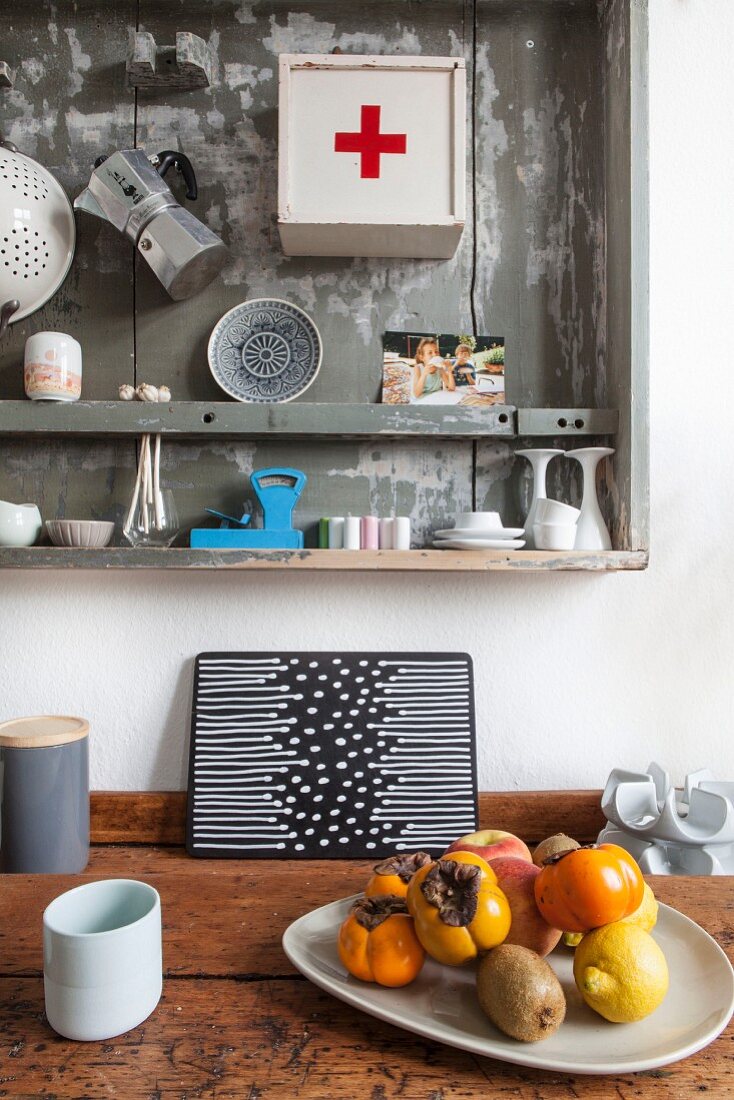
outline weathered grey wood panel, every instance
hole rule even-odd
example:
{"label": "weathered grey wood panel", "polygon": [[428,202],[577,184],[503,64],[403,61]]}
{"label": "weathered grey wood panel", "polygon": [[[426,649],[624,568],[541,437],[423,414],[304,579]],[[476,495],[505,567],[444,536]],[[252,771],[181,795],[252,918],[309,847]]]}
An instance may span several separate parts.
{"label": "weathered grey wood panel", "polygon": [[520,3],[497,0],[477,4],[475,59],[475,108],[476,274],[473,296],[478,331],[504,334],[507,340],[507,400],[519,406],[605,406],[605,206],[603,130],[602,43],[595,5],[584,3]]}
{"label": "weathered grey wood panel", "polygon": [[[129,28],[135,22],[136,0],[119,0],[113,6],[97,0],[51,2],[47,0],[6,0],[2,8],[3,52],[18,71],[13,90],[2,92],[0,130],[25,153],[36,158],[57,177],[71,200],[83,188],[101,149],[134,144],[134,95],[125,88],[123,59]],[[0,395],[4,398],[23,397],[23,355],[25,340],[34,332],[53,329],[77,336],[83,348],[83,393],[88,399],[116,397],[119,384],[134,377],[133,261],[131,248],[113,229],[95,220],[78,218],[75,262],[61,290],[43,309],[12,326],[0,340]],[[64,440],[0,443],[0,495],[8,500],[37,502],[45,519],[57,516],[117,519],[134,478],[134,441],[78,443]]]}
{"label": "weathered grey wood panel", "polygon": [[633,549],[649,546],[649,384],[648,193],[647,0],[608,0],[603,14],[605,105],[605,135],[607,174],[607,231],[608,371],[610,400],[620,405],[620,427],[615,441],[614,480],[609,487],[607,509],[613,520],[615,546]]}
{"label": "weathered grey wood panel", "polygon": [[[298,438],[345,438],[383,436],[412,437],[469,438],[486,435],[512,437],[515,433],[516,409],[498,404],[490,408],[442,408],[434,406],[368,404],[302,403],[296,402],[272,405],[248,405],[235,402],[180,402],[165,404],[130,401],[56,403],[0,400],[0,435],[26,436],[59,433],[94,436],[107,435],[136,435],[161,432],[174,439],[178,436],[269,438],[274,441]],[[605,420],[610,426],[616,424],[616,411],[596,410],[589,417]],[[584,410],[567,411],[567,415],[590,415]]]}
{"label": "weathered grey wood panel", "polygon": [[[465,0],[445,0],[417,6],[379,0],[367,7],[331,0],[295,7],[284,0],[248,4],[227,0],[222,3],[140,0],[140,27],[164,42],[183,26],[210,43],[215,62],[211,88],[176,96],[138,91],[137,142],[151,152],[176,145],[192,158],[200,182],[200,196],[194,210],[229,243],[234,257],[225,274],[191,302],[171,303],[144,263],[138,262],[136,284],[137,380],[167,381],[175,399],[222,398],[207,368],[206,347],[211,329],[222,314],[243,300],[265,294],[287,298],[310,312],[320,330],[326,353],[321,373],[307,394],[308,402],[376,401],[381,390],[381,341],[383,329],[419,325],[442,330],[467,322],[472,259],[470,229],[455,259],[447,263],[326,258],[288,258],[283,255],[275,223],[277,203],[277,57],[282,52],[329,52],[336,47],[351,52],[450,54],[465,56],[469,49]],[[236,509],[242,502],[243,471],[271,464],[291,464],[306,471],[310,480],[299,513],[299,526],[325,515],[398,510],[411,512],[419,537],[426,537],[450,510],[451,501],[472,507],[472,443],[416,442],[409,446],[276,446],[272,443],[180,450],[179,503],[185,516],[201,515],[204,506]]]}
{"label": "weathered grey wood panel", "polygon": [[[136,21],[136,0],[117,0],[113,6],[101,0],[32,0],[4,0],[2,11],[2,51],[18,70],[13,90],[3,92],[0,101],[0,130],[24,153],[37,159],[57,177],[71,201],[87,183],[95,158],[105,150],[134,145],[134,95],[125,85],[124,64],[129,29]],[[76,256],[63,287],[43,309],[12,326],[0,342],[0,395],[5,398],[23,396],[22,364],[25,340],[31,333],[47,330],[69,332],[83,344],[83,394],[89,399],[114,397],[121,382],[132,381],[134,369],[134,338],[132,249],[114,229],[95,219],[77,216]]]}
{"label": "weathered grey wood panel", "polygon": [[499,572],[531,573],[563,570],[568,571],[601,572],[646,569],[648,560],[647,551],[581,551],[553,552],[472,551],[460,552],[420,549],[410,551],[278,550],[264,551],[226,550],[222,551],[179,549],[168,551],[158,549],[136,550],[121,548],[109,548],[94,550],[35,547],[27,549],[0,549],[0,568],[87,569],[139,569],[200,570],[227,569],[237,573],[286,569],[291,571],[432,572]]}

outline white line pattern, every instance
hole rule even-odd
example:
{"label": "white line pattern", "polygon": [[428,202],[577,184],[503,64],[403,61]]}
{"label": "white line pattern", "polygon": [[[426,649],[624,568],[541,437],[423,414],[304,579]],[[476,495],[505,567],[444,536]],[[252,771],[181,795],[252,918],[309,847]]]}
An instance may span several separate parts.
{"label": "white line pattern", "polygon": [[190,760],[189,849],[193,854],[247,856],[280,853],[313,857],[381,855],[394,851],[425,849],[440,853],[456,836],[476,829],[472,680],[470,660],[457,654],[418,657],[370,654],[305,653],[243,656],[211,654],[198,658]]}

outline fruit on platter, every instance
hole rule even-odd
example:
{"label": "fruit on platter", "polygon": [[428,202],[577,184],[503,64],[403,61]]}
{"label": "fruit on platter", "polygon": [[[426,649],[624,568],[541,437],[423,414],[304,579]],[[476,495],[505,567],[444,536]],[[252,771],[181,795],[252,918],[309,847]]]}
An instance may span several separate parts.
{"label": "fruit on platter", "polygon": [[[643,899],[639,907],[632,913],[623,919],[621,923],[628,923],[635,924],[645,931],[651,931],[657,922],[658,914],[658,903],[650,886],[645,881],[643,891]],[[575,948],[586,933],[564,932],[562,938],[564,945]]]}
{"label": "fruit on platter", "polygon": [[651,935],[635,924],[620,921],[598,928],[584,936],[574,955],[574,979],[583,999],[592,1009],[611,1022],[630,1023],[648,1017],[662,1002],[669,987],[669,972],[663,952]]}
{"label": "fruit on platter", "polygon": [[520,1041],[533,1042],[546,1039],[556,1031],[565,1018],[566,1002],[562,987],[552,968],[536,953],[524,947],[505,943],[490,951],[480,962],[477,974],[477,993],[481,1008],[496,1027],[509,1036]]}
{"label": "fruit on platter", "polygon": [[406,896],[409,882],[415,872],[432,861],[431,856],[423,852],[403,853],[392,856],[376,865],[365,889],[365,896],[370,897],[382,895]]}
{"label": "fruit on platter", "polygon": [[538,907],[548,923],[564,932],[584,932],[600,926],[621,920],[636,910],[643,899],[644,881],[638,865],[632,856],[619,846],[611,844],[592,845],[559,853],[546,860],[535,882],[535,894]]}
{"label": "fruit on platter", "polygon": [[494,859],[490,865],[496,876],[498,885],[507,898],[511,913],[511,927],[504,943],[517,945],[527,948],[544,957],[552,951],[561,937],[561,931],[550,926],[540,913],[535,898],[535,881],[541,869],[526,860],[508,856]]}
{"label": "fruit on platter", "polygon": [[341,962],[350,974],[364,981],[373,981],[388,987],[401,987],[413,981],[423,966],[426,955],[415,933],[414,923],[407,910],[404,898],[384,895],[374,898],[361,898],[354,903],[338,934],[338,951]]}
{"label": "fruit on platter", "polygon": [[408,909],[415,921],[415,928],[418,938],[428,954],[439,962],[449,965],[462,965],[503,942],[510,930],[511,912],[507,898],[498,886],[495,873],[483,859],[471,852],[457,851],[448,858],[444,857],[421,868],[411,879],[406,899]]}
{"label": "fruit on platter", "polygon": [[542,866],[545,860],[564,851],[580,848],[579,843],[575,840],[562,833],[557,833],[540,842],[533,852],[532,857],[533,863],[539,867]]}
{"label": "fruit on platter", "polygon": [[362,896],[354,902],[338,933],[338,954],[349,975],[390,987],[406,986],[419,975],[427,954],[442,965],[457,966],[477,962],[477,996],[482,1009],[496,1027],[519,1042],[537,1042],[554,1034],[565,1018],[566,1003],[562,987],[546,958],[560,941],[575,948],[573,971],[577,987],[588,1008],[609,1021],[630,1023],[645,1018],[661,1004],[669,985],[668,967],[663,952],[650,934],[657,920],[658,904],[631,854],[613,844],[580,845],[566,834],[555,834],[539,844],[532,856],[521,838],[502,830],[484,830],[457,840],[436,860],[424,852],[398,853],[376,864]]}
{"label": "fruit on platter", "polygon": [[531,854],[526,844],[519,838],[513,834],[502,830],[490,829],[466,835],[453,842],[445,852],[442,858],[446,858],[452,853],[458,851],[466,851],[473,852],[481,857],[487,863],[498,857],[513,856],[532,862]]}

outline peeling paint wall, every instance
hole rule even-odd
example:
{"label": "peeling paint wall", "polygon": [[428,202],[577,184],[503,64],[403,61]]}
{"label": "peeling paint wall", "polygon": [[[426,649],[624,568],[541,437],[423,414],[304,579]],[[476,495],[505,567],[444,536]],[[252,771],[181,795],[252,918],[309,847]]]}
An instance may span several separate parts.
{"label": "peeling paint wall", "polygon": [[[181,148],[194,162],[201,196],[192,209],[231,246],[232,258],[221,278],[190,302],[173,303],[144,262],[112,228],[81,214],[77,255],[67,284],[46,308],[15,326],[0,346],[0,397],[22,396],[20,361],[26,336],[43,328],[70,331],[84,348],[84,397],[115,398],[121,381],[167,382],[175,399],[223,399],[205,362],[208,337],[219,316],[244,299],[269,294],[294,301],[313,316],[324,340],[324,364],[308,401],[372,401],[380,399],[382,331],[402,327],[497,333],[507,339],[508,400],[517,405],[604,406],[607,392],[605,274],[603,92],[599,76],[605,42],[596,8],[589,0],[511,3],[480,0],[378,0],[366,6],[339,0],[241,2],[237,0],[122,0],[111,9],[100,0],[8,1],[4,49],[20,71],[16,86],[5,98],[3,128],[16,145],[54,170],[72,197],[85,185],[96,156],[134,143],[150,151]],[[449,262],[284,257],[275,224],[277,185],[277,58],[281,52],[328,52],[337,48],[345,52],[465,56],[470,80],[468,222],[460,248]],[[189,446],[167,443],[163,462],[185,526],[201,521],[204,507],[240,508],[248,470],[271,461],[304,467],[310,480],[298,517],[312,543],[317,517],[380,505],[411,510],[420,542],[461,506],[490,499],[512,523],[524,511],[528,473],[506,445],[418,441],[374,446],[342,444]],[[80,443],[59,454],[60,467],[34,497],[63,515],[81,514],[120,520],[134,470],[134,446],[101,442],[94,446],[94,468],[79,474]],[[192,31],[209,43],[214,57],[212,87],[194,92],[128,90],[123,69],[129,34],[134,27],[151,32],[160,44],[173,42],[177,28]],[[32,448],[0,444],[0,493],[14,499],[26,489],[25,460],[38,465]],[[560,491],[574,491],[566,475]]]}

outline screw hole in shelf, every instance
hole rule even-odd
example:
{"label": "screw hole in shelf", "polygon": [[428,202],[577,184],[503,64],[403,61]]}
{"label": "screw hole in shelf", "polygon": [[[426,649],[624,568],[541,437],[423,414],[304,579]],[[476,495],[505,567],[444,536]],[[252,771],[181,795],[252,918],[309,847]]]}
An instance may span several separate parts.
{"label": "screw hole in shelf", "polygon": [[215,421],[216,417],[215,413],[211,412],[205,412],[202,417],[202,421],[207,424],[211,424]]}
{"label": "screw hole in shelf", "polygon": [[583,419],[579,418],[577,418],[574,422],[575,429],[579,429],[579,430],[583,428],[585,423]]}
{"label": "screw hole in shelf", "polygon": [[503,424],[507,423],[509,418],[507,413],[501,413],[498,417],[499,422]]}
{"label": "screw hole in shelf", "polygon": [[566,428],[568,426],[568,422],[566,418],[562,417],[557,420],[558,427],[562,428]]}

